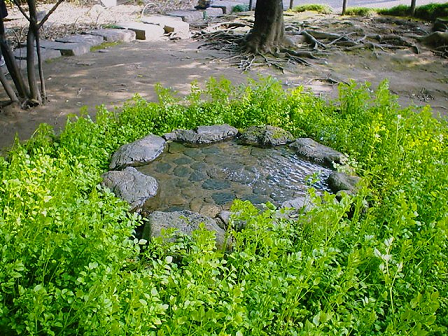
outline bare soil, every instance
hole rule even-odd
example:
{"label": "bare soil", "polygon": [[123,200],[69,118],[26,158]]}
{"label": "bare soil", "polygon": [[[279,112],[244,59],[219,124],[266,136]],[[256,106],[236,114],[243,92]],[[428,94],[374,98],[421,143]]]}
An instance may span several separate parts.
{"label": "bare soil", "polygon": [[[293,64],[285,67],[283,72],[276,67],[264,65],[252,66],[250,71],[243,72],[234,62],[234,55],[224,50],[216,50],[203,47],[204,41],[195,39],[172,41],[167,39],[163,41],[151,42],[138,41],[122,44],[80,56],[60,58],[44,64],[49,100],[45,105],[29,110],[18,110],[5,107],[0,113],[0,148],[9,147],[12,143],[16,134],[22,140],[28,139],[39,124],[44,122],[54,126],[57,131],[64,127],[67,116],[71,114],[78,114],[84,105],[93,117],[97,106],[104,104],[108,108],[118,108],[137,93],[151,102],[157,99],[154,89],[155,83],[160,83],[165,87],[170,87],[182,94],[188,94],[192,80],[202,85],[211,77],[225,77],[236,84],[245,83],[248,77],[257,78],[260,74],[276,77],[287,89],[301,85],[329,99],[337,96],[337,82],[346,82],[353,80],[360,82],[370,82],[374,89],[382,80],[389,79],[391,91],[399,96],[399,101],[403,106],[412,105],[431,105],[435,115],[439,113],[445,117],[448,113],[448,60],[436,54],[429,49],[421,46],[419,54],[414,53],[411,48],[384,50],[357,49],[352,51],[334,50],[321,60],[312,63],[308,66]],[[295,20],[305,20],[316,15],[308,13],[296,16]],[[128,17],[137,19],[141,8],[137,6]],[[0,103],[6,101],[5,93],[0,91]],[[70,7],[71,18],[76,17],[75,13],[76,7]],[[421,23],[422,29],[430,30],[430,26]],[[383,29],[395,29],[392,24]],[[359,19],[359,25],[368,24]],[[102,22],[113,22],[114,18]],[[15,21],[9,21],[7,26]],[[81,17],[86,16],[80,12]]]}

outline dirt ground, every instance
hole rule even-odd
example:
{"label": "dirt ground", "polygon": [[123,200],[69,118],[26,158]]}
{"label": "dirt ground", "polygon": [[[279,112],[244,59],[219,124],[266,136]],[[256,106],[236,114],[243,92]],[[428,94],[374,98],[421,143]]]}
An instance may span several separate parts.
{"label": "dirt ground", "polygon": [[[283,73],[273,67],[264,66],[255,68],[245,73],[229,61],[229,55],[225,52],[199,47],[204,43],[193,39],[173,41],[168,40],[153,42],[136,41],[122,44],[102,50],[75,57],[63,57],[44,64],[44,70],[49,100],[45,105],[26,111],[5,109],[0,114],[0,149],[12,145],[15,134],[23,141],[29,138],[39,124],[45,122],[59,130],[64,126],[67,115],[79,113],[81,107],[87,106],[89,113],[94,115],[96,106],[103,104],[109,108],[120,107],[123,102],[131,98],[137,93],[146,99],[152,101],[156,99],[154,85],[159,82],[165,87],[170,87],[182,94],[188,93],[192,80],[204,84],[208,78],[224,76],[235,83],[244,83],[248,77],[255,78],[260,74],[276,77],[287,89],[302,85],[319,95],[330,98],[337,96],[337,86],[332,80],[346,82],[352,79],[359,82],[369,81],[374,89],[383,79],[389,79],[391,91],[399,96],[399,101],[404,107],[411,104],[420,105],[431,105],[435,114],[448,115],[448,60],[434,55],[430,50],[423,48],[420,54],[415,54],[409,49],[377,51],[359,49],[351,52],[334,52],[327,56],[323,62],[317,62],[310,66],[291,66]],[[0,103],[6,100],[4,92],[0,92]]]}

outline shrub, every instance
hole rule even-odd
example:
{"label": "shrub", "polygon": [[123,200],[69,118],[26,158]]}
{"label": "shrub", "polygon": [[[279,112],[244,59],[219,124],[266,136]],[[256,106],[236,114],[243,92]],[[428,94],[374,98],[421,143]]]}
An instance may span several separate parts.
{"label": "shrub", "polygon": [[346,15],[358,16],[362,16],[365,17],[374,15],[377,11],[377,10],[371,8],[361,7],[350,7],[346,9],[345,14]]}
{"label": "shrub", "polygon": [[307,4],[303,5],[297,6],[292,9],[293,12],[297,12],[314,11],[321,14],[328,14],[332,13],[332,9],[328,5],[312,4]]}
{"label": "shrub", "polygon": [[[415,13],[414,17],[428,21],[434,21],[438,18],[448,18],[448,3],[440,4],[434,3],[416,7]],[[403,5],[399,5],[388,9],[382,9],[378,11],[379,14],[386,15],[402,16],[407,17],[405,16],[410,16],[410,6]]]}
{"label": "shrub", "polygon": [[[385,82],[372,93],[368,85],[341,85],[339,98],[328,103],[299,88],[284,92],[280,83],[268,78],[236,87],[226,80],[210,80],[204,90],[193,84],[191,94],[184,99],[176,98],[169,90],[158,87],[159,103],[149,103],[137,96],[118,114],[100,108],[95,122],[86,116],[70,117],[64,131],[57,137],[48,126],[42,125],[29,142],[15,145],[6,158],[0,157],[0,329],[4,335],[103,335],[107,334],[158,335],[325,335],[333,334],[386,335],[442,335],[448,332],[447,234],[448,230],[448,155],[446,122],[432,117],[429,108],[400,108]],[[155,238],[148,244],[133,237],[135,227],[143,222],[109,191],[99,187],[100,177],[116,147],[151,133],[160,134],[175,129],[215,123],[229,123],[237,127],[265,124],[283,127],[297,136],[308,136],[349,154],[352,165],[364,179],[359,194],[336,201],[335,195],[325,194],[321,200],[311,188],[308,193],[317,206],[306,214],[288,220],[271,205],[262,212],[247,202],[235,201],[228,231],[234,242],[232,251],[215,250],[213,233],[200,230],[175,242]],[[247,227],[238,233],[232,226],[242,220]]]}

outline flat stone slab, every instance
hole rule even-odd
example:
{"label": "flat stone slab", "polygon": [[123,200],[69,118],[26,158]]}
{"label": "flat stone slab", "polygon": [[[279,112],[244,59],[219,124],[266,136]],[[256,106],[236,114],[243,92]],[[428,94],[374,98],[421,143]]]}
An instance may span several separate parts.
{"label": "flat stone slab", "polygon": [[84,34],[82,35],[74,35],[68,36],[61,38],[56,39],[56,42],[69,43],[81,43],[89,45],[91,47],[99,45],[103,43],[104,41],[103,37],[101,36],[92,35],[88,34]]}
{"label": "flat stone slab", "polygon": [[[61,53],[59,50],[47,49],[41,48],[41,55],[42,61],[44,61],[61,57]],[[15,58],[18,59],[23,60],[27,59],[27,52],[26,47],[21,48],[15,49],[13,53]],[[37,64],[37,52],[35,49],[34,55],[35,61],[34,63]]]}
{"label": "flat stone slab", "polygon": [[225,231],[218,225],[214,219],[191,211],[184,210],[184,211],[165,212],[159,211],[155,211],[147,216],[148,222],[144,228],[143,235],[143,239],[149,240],[153,237],[158,237],[162,236],[162,230],[170,229],[174,229],[182,235],[192,235],[193,231],[198,230],[201,224],[203,224],[205,229],[214,232],[217,246],[221,248],[224,244],[225,238]]}
{"label": "flat stone slab", "polygon": [[43,40],[42,40],[40,44],[42,48],[47,49],[59,50],[62,55],[65,56],[76,56],[84,54],[90,52],[90,45],[89,45],[85,43],[66,43]]}
{"label": "flat stone slab", "polygon": [[225,140],[235,137],[238,133],[238,130],[235,128],[226,124],[221,125],[205,126],[200,126],[195,129],[191,130],[175,130],[174,132],[176,135],[176,141],[191,143],[196,144],[208,144]]}
{"label": "flat stone slab", "polygon": [[110,171],[102,175],[103,180],[102,185],[110,189],[118,197],[129,203],[132,209],[137,209],[143,206],[144,203],[150,198],[156,196],[158,189],[158,184],[155,178],[144,174],[132,167],[128,167],[121,171]]}
{"label": "flat stone slab", "polygon": [[166,13],[168,16],[179,17],[184,21],[187,22],[192,22],[199,21],[204,19],[204,13],[203,11],[193,10],[188,10],[186,11],[174,11]]}
{"label": "flat stone slab", "polygon": [[165,31],[164,28],[158,25],[134,22],[128,22],[124,23],[119,23],[116,25],[120,28],[127,29],[135,32],[137,41],[138,40],[154,41],[161,40],[164,36]]}
{"label": "flat stone slab", "polygon": [[211,4],[210,7],[215,8],[220,8],[224,14],[231,14],[236,6],[242,6],[245,4],[241,3],[226,1],[216,1]]}
{"label": "flat stone slab", "polygon": [[135,40],[136,38],[136,34],[134,31],[125,29],[100,29],[98,30],[93,30],[89,32],[89,34],[103,37],[103,40],[109,42],[130,42]]}
{"label": "flat stone slab", "polygon": [[154,135],[149,135],[132,143],[126,144],[120,147],[113,155],[109,168],[112,169],[120,169],[127,166],[137,166],[151,162],[157,158],[164,150],[166,145],[166,141],[162,137]]}
{"label": "flat stone slab", "polygon": [[299,138],[289,146],[296,151],[297,154],[304,156],[311,160],[318,162],[327,166],[333,169],[333,163],[341,164],[345,164],[348,158],[343,154],[329,147],[323,145],[317,142],[310,138]]}
{"label": "flat stone slab", "polygon": [[248,145],[263,146],[275,146],[284,145],[295,140],[291,133],[281,128],[268,125],[264,126],[252,126],[247,129],[243,132],[239,138],[240,143]]}
{"label": "flat stone slab", "polygon": [[182,39],[190,38],[190,28],[188,23],[183,21],[181,17],[157,16],[147,16],[149,17],[144,17],[140,20],[144,23],[158,25],[163,27],[164,31],[168,34],[173,33],[174,37],[178,37]]}

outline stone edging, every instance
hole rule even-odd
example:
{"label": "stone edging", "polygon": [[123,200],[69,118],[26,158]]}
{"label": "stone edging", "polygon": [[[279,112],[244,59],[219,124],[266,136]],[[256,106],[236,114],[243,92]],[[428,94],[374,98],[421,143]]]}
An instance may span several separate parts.
{"label": "stone edging", "polygon": [[[111,171],[104,173],[102,185],[110,189],[118,196],[130,204],[132,210],[140,212],[143,205],[149,198],[156,196],[158,189],[158,182],[152,177],[138,172],[134,167],[152,162],[165,151],[167,142],[185,142],[197,145],[214,143],[237,138],[241,143],[256,146],[276,146],[288,144],[299,155],[333,169],[333,163],[346,164],[347,159],[345,155],[319,143],[309,138],[302,138],[294,139],[290,133],[280,128],[269,126],[253,126],[240,133],[237,129],[231,126],[225,125],[201,126],[191,130],[176,130],[161,137],[151,134],[132,143],[121,146],[113,155],[110,166]],[[149,223],[144,227],[144,239],[160,236],[162,228],[171,227],[187,235],[199,227],[199,223],[205,223],[205,228],[215,232],[218,245],[224,244],[224,234],[230,215],[227,211],[223,211],[215,218],[211,218],[192,211],[181,211],[169,212],[155,211],[147,215]],[[344,192],[348,194],[354,194],[361,178],[334,171],[328,178],[328,184],[334,193]],[[295,208],[295,214],[299,211],[308,211],[314,205],[304,198],[298,198],[284,202],[281,208]]]}

